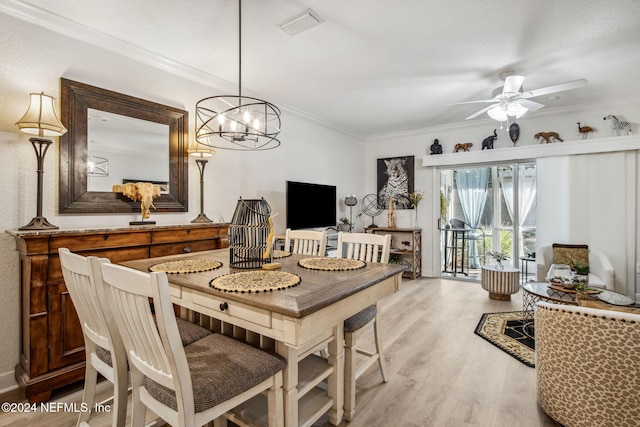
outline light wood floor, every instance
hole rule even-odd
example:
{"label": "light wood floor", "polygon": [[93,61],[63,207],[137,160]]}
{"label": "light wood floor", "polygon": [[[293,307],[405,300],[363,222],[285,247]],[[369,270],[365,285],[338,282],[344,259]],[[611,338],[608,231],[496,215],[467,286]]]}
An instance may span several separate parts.
{"label": "light wood floor", "polygon": [[[357,381],[357,414],[352,422],[341,422],[341,427],[395,426],[400,427],[427,426],[535,427],[556,425],[536,404],[535,369],[529,368],[473,333],[482,313],[520,310],[522,302],[521,292],[512,296],[512,301],[492,301],[478,283],[441,279],[422,279],[404,280],[402,290],[383,302],[383,335],[389,382],[383,385],[376,365],[372,367]],[[33,427],[74,426],[77,418],[75,413],[62,412],[54,414],[0,414],[0,426],[28,426]],[[91,418],[91,427],[108,427],[111,421],[110,414],[98,414]],[[81,389],[58,397],[58,401],[81,401]],[[20,401],[23,397],[19,392],[0,396],[0,401]],[[107,382],[103,382],[101,396],[108,396],[110,392]],[[315,423],[316,427],[330,426],[326,417]]]}

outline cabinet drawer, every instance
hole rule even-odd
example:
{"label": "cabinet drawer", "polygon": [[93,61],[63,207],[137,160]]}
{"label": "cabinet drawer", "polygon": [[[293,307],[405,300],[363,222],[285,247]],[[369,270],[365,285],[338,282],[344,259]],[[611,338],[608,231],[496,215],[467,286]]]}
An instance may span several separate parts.
{"label": "cabinet drawer", "polygon": [[152,238],[153,244],[165,243],[180,242],[195,240],[215,239],[219,237],[220,227],[199,227],[189,229],[183,228],[154,231]]}
{"label": "cabinet drawer", "polygon": [[151,243],[151,231],[142,231],[140,232],[130,232],[116,233],[110,232],[90,234],[64,234],[51,237],[50,246],[51,253],[57,253],[58,249],[65,247],[74,252],[105,248],[115,248],[148,245]]}
{"label": "cabinet drawer", "polygon": [[[250,322],[254,324],[266,327],[271,327],[271,315],[269,311],[249,306],[222,298],[218,298],[211,295],[193,291],[193,301],[194,305],[209,308],[221,313],[216,317],[222,321],[226,321],[233,324],[233,319],[239,319]],[[220,310],[221,304],[226,304],[225,309]]]}
{"label": "cabinet drawer", "polygon": [[202,240],[200,241],[189,241],[178,243],[171,243],[156,245],[152,246],[150,250],[150,257],[155,257],[173,255],[218,249],[219,243],[217,240]]}

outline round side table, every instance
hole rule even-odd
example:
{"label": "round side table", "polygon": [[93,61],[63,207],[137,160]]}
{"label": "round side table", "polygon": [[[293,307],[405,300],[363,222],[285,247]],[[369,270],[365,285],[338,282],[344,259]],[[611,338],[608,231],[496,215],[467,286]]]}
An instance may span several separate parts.
{"label": "round side table", "polygon": [[489,292],[489,298],[496,300],[502,300],[509,301],[511,298],[511,294],[517,293],[519,290],[519,269],[505,266],[502,270],[493,265],[486,265],[482,266],[481,281],[481,285],[483,289]]}

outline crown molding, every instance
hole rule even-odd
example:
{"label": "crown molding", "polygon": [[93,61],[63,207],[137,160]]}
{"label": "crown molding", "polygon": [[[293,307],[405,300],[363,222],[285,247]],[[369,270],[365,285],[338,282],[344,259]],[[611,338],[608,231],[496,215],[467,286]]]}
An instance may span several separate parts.
{"label": "crown molding", "polygon": [[[197,83],[234,94],[237,90],[237,84],[228,81],[211,74],[186,65],[162,55],[156,53],[124,40],[114,37],[62,16],[43,9],[20,0],[3,0],[0,4],[0,12],[21,20],[117,54],[178,76]],[[364,140],[364,136],[353,131],[339,127],[319,117],[282,103],[276,103],[280,109],[320,125],[324,127],[357,139]],[[243,88],[243,92],[259,98],[265,98],[260,94]]]}

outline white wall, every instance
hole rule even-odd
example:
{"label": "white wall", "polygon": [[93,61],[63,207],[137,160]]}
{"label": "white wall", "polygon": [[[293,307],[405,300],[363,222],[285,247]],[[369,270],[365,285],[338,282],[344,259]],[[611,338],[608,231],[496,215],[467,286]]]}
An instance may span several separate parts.
{"label": "white wall", "polygon": [[[194,107],[198,99],[221,93],[220,88],[208,87],[115,54],[0,14],[0,51],[4,52],[0,65],[0,179],[3,191],[3,202],[0,206],[0,230],[15,229],[29,222],[36,212],[36,161],[33,149],[26,136],[18,133],[15,123],[27,110],[29,93],[43,91],[59,100],[59,78],[64,77],[190,111],[190,135],[193,135]],[[250,153],[220,150],[209,162],[205,170],[205,211],[211,219],[229,221],[239,197],[264,197],[279,214],[275,220],[277,231],[283,233],[285,220],[285,181],[290,180],[336,185],[338,198],[342,200],[346,195],[363,193],[364,163],[361,158],[364,148],[363,141],[304,118],[285,109],[282,115],[281,147],[271,151]],[[0,343],[0,391],[15,385],[13,374],[19,355],[19,289],[18,256],[13,238],[4,232],[0,234]],[[110,226],[126,226],[129,221],[139,219],[137,214],[101,215],[57,215],[59,156],[57,141],[47,153],[45,162],[43,215],[51,222],[63,228]],[[199,173],[193,160],[189,168],[189,213],[152,214],[152,218],[159,224],[187,223],[199,213]],[[345,205],[339,203],[338,217],[346,215]]]}
{"label": "white wall", "polygon": [[[624,292],[640,294],[640,290],[635,288],[635,275],[633,268],[639,248],[636,226],[638,208],[635,202],[638,190],[637,151],[630,154],[601,154],[546,158],[538,165],[538,242],[582,240],[594,247],[605,247],[604,251],[610,250],[617,275],[622,281],[616,285]],[[376,193],[376,162],[377,158],[416,155],[415,189],[425,190],[425,199],[419,207],[420,223],[423,229],[423,276],[436,276],[440,274],[440,244],[437,223],[439,215],[439,167],[422,167],[421,157],[429,154],[429,148],[435,138],[439,139],[445,153],[451,153],[456,143],[470,142],[474,144],[471,152],[454,154],[468,160],[481,150],[481,141],[500,125],[491,119],[480,119],[453,126],[446,126],[369,138],[365,151],[365,193]],[[588,140],[610,137],[608,122],[602,118],[609,113],[632,122],[633,134],[637,134],[640,117],[640,99],[630,99],[612,103],[563,109],[546,109],[519,119],[520,137],[516,146],[539,144],[532,136],[541,131],[557,131],[565,141],[580,140],[576,122],[593,127],[595,131]],[[514,146],[505,129],[499,130],[495,148],[506,148]],[[619,242],[623,235],[631,239],[631,244]],[[378,225],[386,223],[385,212],[379,218]]]}

